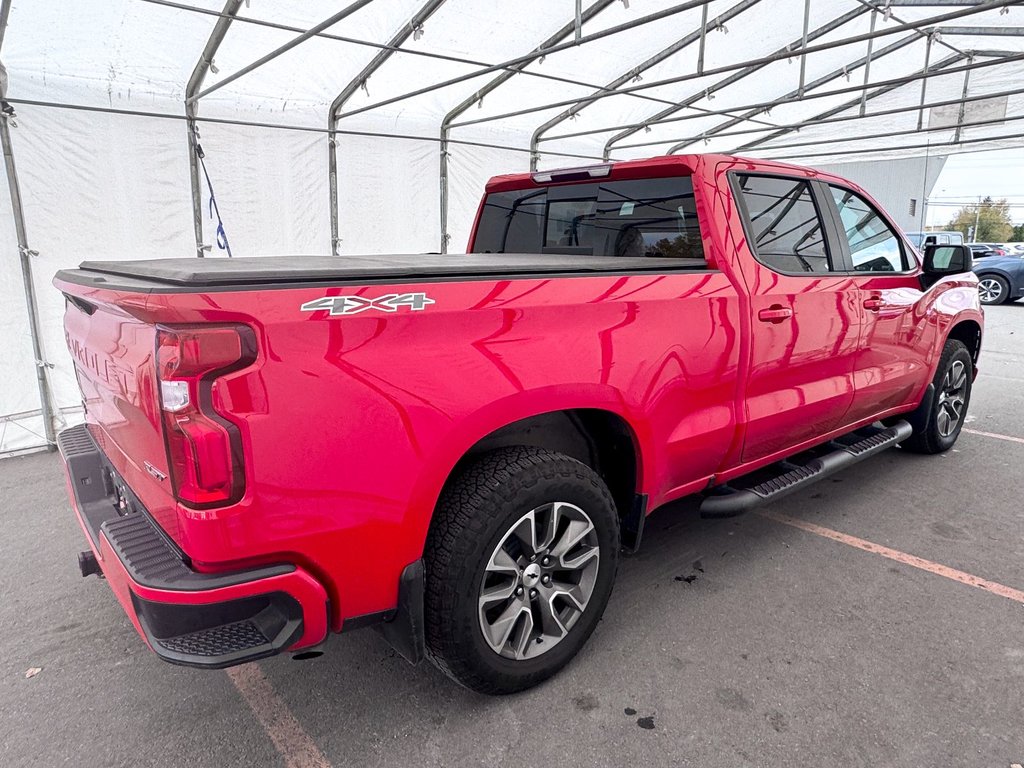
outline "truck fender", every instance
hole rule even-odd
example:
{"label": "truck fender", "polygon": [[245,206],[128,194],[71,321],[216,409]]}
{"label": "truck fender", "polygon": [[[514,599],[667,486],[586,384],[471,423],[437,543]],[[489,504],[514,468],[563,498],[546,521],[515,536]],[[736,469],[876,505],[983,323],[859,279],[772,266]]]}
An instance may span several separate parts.
{"label": "truck fender", "polygon": [[480,441],[501,428],[518,421],[548,413],[579,409],[589,409],[606,411],[620,417],[631,429],[637,454],[637,470],[640,478],[650,449],[649,431],[633,418],[619,391],[605,385],[574,385],[571,389],[557,385],[520,392],[490,403],[457,421],[426,460],[414,485],[408,522],[422,550],[437,501],[443,488],[460,460]]}

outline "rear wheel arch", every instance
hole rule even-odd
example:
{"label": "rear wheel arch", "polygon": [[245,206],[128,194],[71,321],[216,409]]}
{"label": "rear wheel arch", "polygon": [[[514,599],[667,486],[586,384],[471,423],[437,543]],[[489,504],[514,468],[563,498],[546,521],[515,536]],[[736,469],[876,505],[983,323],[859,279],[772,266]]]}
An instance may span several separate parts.
{"label": "rear wheel arch", "polygon": [[592,468],[604,481],[612,495],[620,520],[633,512],[640,482],[642,461],[640,445],[634,430],[620,414],[605,409],[589,408],[575,408],[541,413],[520,419],[498,428],[481,438],[468,449],[448,474],[446,484],[459,474],[463,467],[486,453],[505,447],[522,446],[540,448],[569,456]]}

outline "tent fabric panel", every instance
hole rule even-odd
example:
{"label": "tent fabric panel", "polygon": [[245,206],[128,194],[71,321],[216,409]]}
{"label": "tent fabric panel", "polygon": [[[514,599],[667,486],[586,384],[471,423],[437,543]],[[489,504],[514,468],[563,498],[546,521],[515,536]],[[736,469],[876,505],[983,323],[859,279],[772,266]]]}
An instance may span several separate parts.
{"label": "tent fabric panel", "polygon": [[79,407],[81,398],[71,359],[67,353],[63,330],[64,298],[50,283],[58,269],[73,268],[89,257],[127,260],[193,254],[188,175],[183,123],[149,118],[127,119],[112,115],[21,106],[12,138],[31,246],[40,252],[33,262],[43,353],[51,368],[48,372],[56,408]]}
{"label": "tent fabric panel", "polygon": [[12,212],[9,188],[5,178],[0,185],[0,297],[4,310],[0,315],[0,336],[3,340],[3,353],[0,357],[0,381],[4,382],[0,390],[0,457],[10,452],[45,446],[46,441],[42,420],[38,413],[41,407],[35,373],[36,369],[30,334],[15,226]]}
{"label": "tent fabric panel", "polygon": [[[370,137],[338,136],[338,184],[339,254],[410,253],[424,251],[438,251],[440,240],[438,170],[439,166],[438,143]],[[330,253],[329,240],[319,252]]]}

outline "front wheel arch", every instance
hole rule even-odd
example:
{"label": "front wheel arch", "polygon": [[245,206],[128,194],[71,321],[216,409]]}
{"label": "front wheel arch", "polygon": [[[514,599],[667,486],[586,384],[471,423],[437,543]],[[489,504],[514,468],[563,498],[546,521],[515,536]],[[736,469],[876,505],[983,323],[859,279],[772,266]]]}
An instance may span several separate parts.
{"label": "front wheel arch", "polygon": [[977,321],[970,319],[966,319],[957,323],[952,327],[947,335],[947,340],[954,339],[959,341],[964,344],[970,354],[974,367],[976,368],[981,348],[982,334],[982,330],[981,326]]}

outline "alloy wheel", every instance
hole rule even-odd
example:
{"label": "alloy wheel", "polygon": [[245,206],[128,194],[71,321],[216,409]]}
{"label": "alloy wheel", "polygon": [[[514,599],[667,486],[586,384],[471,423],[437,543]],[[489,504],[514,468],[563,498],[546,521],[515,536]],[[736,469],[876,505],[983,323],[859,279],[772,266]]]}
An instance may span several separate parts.
{"label": "alloy wheel", "polygon": [[936,425],[940,435],[944,437],[949,437],[959,424],[964,415],[967,386],[967,370],[965,364],[960,360],[955,360],[946,373],[941,386],[937,404]]}
{"label": "alloy wheel", "polygon": [[1003,288],[1001,283],[997,280],[993,278],[984,278],[979,281],[978,287],[980,300],[984,303],[989,304],[998,303],[1002,297]]}
{"label": "alloy wheel", "polygon": [[513,524],[503,536],[487,561],[479,592],[479,621],[484,639],[493,651],[504,657],[519,660],[534,658],[548,651],[566,637],[585,611],[593,593],[600,563],[600,553],[596,528],[587,513],[575,505],[565,502],[552,502],[529,511]]}

